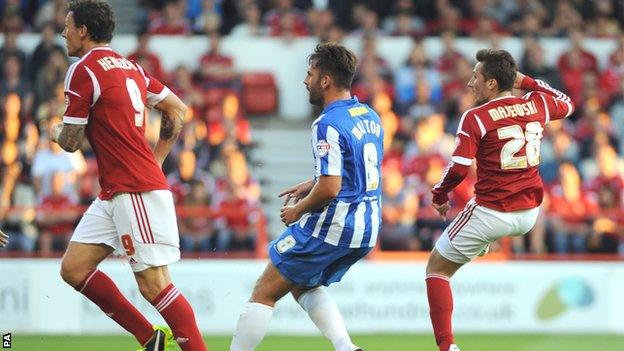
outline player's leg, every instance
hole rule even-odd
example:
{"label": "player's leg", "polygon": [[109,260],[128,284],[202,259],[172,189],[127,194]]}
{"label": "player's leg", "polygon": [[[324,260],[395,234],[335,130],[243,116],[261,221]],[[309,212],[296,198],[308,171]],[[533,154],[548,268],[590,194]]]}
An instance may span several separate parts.
{"label": "player's leg", "polygon": [[113,218],[118,235],[117,240],[123,248],[133,270],[141,293],[158,311],[173,331],[173,335],[183,351],[207,350],[198,327],[193,310],[189,302],[173,284],[168,272],[167,265],[178,261],[180,257],[179,238],[172,195],[169,191],[151,191],[142,193],[127,193],[117,195],[113,200]]}
{"label": "player's leg", "polygon": [[[329,295],[324,286],[341,280],[344,275],[353,264],[370,252],[371,248],[353,249],[340,248],[323,243],[321,244],[329,251],[341,251],[343,256],[337,258],[324,269],[319,280],[319,285],[312,287],[306,287],[298,286],[291,291],[294,298],[307,313],[311,319],[324,336],[328,338],[332,343],[336,351],[348,351],[359,350],[359,348],[353,344],[348,332],[341,313],[333,298]],[[323,250],[319,250],[319,254],[322,254]]]}
{"label": "player's leg", "polygon": [[[435,339],[440,351],[449,351],[454,342],[454,336],[452,330],[453,297],[450,283],[450,279],[461,266],[475,257],[490,243],[482,237],[480,231],[486,228],[477,217],[476,212],[480,208],[473,199],[466,206],[446,229],[436,243],[430,255],[426,270],[426,279],[427,293],[430,310],[430,316],[434,332]],[[458,247],[462,248],[461,252]]]}
{"label": "player's leg", "polygon": [[436,343],[441,351],[448,351],[454,340],[452,329],[453,298],[450,283],[450,278],[462,265],[462,264],[451,261],[444,257],[434,248],[429,258],[426,270],[426,282],[428,301],[430,309],[430,317],[432,322]]}
{"label": "player's leg", "polygon": [[197,326],[195,315],[191,305],[185,297],[175,286],[172,282],[166,265],[158,267],[150,267],[140,271],[135,271],[135,277],[141,293],[157,310],[171,328],[176,341],[182,350],[186,351],[207,350],[201,334]]}
{"label": "player's leg", "polygon": [[294,288],[294,284],[282,276],[272,262],[270,262],[256,283],[250,300],[244,307],[243,311],[239,317],[230,348],[231,351],[250,351],[255,349],[265,336],[271,320],[275,303]]}
{"label": "player's leg", "polygon": [[153,332],[151,323],[125,298],[111,279],[104,273],[97,269],[98,264],[113,252],[117,235],[115,227],[104,202],[96,200],[89,208],[81,220],[72,237],[61,263],[61,276],[66,282],[93,302],[108,316],[133,335],[141,344],[145,344],[150,338]]}

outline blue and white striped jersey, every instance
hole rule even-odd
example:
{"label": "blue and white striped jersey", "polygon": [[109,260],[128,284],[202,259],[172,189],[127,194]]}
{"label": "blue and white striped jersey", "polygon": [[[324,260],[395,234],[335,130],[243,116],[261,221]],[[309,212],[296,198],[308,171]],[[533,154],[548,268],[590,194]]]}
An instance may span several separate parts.
{"label": "blue and white striped jersey", "polygon": [[340,100],[328,105],[312,125],[312,149],[315,162],[315,179],[323,175],[342,176],[342,185],[338,196],[323,208],[306,214],[296,223],[310,235],[332,245],[352,248],[371,247],[375,245],[381,222],[381,165],[383,157],[383,143],[384,133],[379,116],[368,105],[360,103],[355,97],[347,100]]}

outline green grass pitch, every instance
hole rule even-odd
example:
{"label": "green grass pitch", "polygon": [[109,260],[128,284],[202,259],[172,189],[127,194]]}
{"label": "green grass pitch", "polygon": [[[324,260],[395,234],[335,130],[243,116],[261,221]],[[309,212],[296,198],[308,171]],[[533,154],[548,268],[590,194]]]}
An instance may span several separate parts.
{"label": "green grass pitch", "polygon": [[[494,334],[492,335],[458,335],[456,341],[463,351],[624,351],[624,335],[532,335],[516,334],[512,335]],[[65,336],[27,335],[12,334],[12,350],[25,351],[69,351],[73,350],[98,351],[136,350],[138,345],[130,337],[120,336]],[[381,334],[379,335],[354,335],[353,340],[367,351],[437,351],[432,335],[395,335]],[[270,336],[263,341],[257,351],[329,351],[333,350],[330,343],[321,337],[300,337]],[[229,350],[230,337],[206,337],[210,351],[225,351]]]}

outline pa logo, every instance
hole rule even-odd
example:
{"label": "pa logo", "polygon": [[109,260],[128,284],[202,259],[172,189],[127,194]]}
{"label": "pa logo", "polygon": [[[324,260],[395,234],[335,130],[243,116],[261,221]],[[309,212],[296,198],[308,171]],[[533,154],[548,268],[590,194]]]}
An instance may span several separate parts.
{"label": "pa logo", "polygon": [[11,347],[11,333],[5,333],[7,334],[3,334],[2,343],[2,347],[6,349],[12,348]]}

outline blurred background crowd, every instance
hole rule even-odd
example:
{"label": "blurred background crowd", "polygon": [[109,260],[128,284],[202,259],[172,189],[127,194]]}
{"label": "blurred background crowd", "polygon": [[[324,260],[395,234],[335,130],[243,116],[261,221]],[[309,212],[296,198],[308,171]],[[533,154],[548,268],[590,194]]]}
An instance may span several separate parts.
{"label": "blurred background crowd", "polygon": [[[255,252],[257,236],[263,225],[261,182],[252,175],[253,145],[249,116],[275,112],[275,83],[264,75],[240,74],[233,59],[219,50],[221,37],[279,37],[290,40],[311,35],[321,41],[341,41],[350,35],[363,42],[352,93],[379,112],[386,132],[383,174],[383,227],[380,234],[381,250],[429,250],[447,223],[439,220],[430,205],[430,189],[440,179],[454,145],[454,134],[461,114],[475,103],[466,85],[472,74],[474,58],[462,55],[455,47],[457,37],[472,37],[496,47],[502,37],[522,37],[525,52],[517,60],[520,70],[567,93],[576,105],[576,112],[567,120],[549,124],[542,143],[540,168],[547,194],[537,226],[527,235],[504,244],[514,253],[576,253],[609,252],[624,255],[624,182],[623,175],[624,131],[624,2],[607,0],[582,1],[578,0],[431,0],[263,0],[140,0],[136,14],[139,45],[130,57],[162,81],[192,107],[178,143],[163,167],[177,201],[182,249],[186,252]],[[63,249],[82,213],[99,192],[95,159],[86,142],[81,152],[66,153],[48,139],[49,126],[61,120],[64,111],[63,80],[70,62],[57,38],[64,26],[66,0],[0,0],[4,40],[0,52],[0,123],[1,160],[0,225],[13,238],[9,250],[49,254]],[[163,69],[160,58],[149,50],[151,35],[203,35],[210,38],[210,46],[195,71],[180,65],[170,72]],[[414,41],[410,55],[402,67],[394,69],[378,54],[377,45],[386,36],[408,36]],[[539,37],[566,37],[570,44],[553,66],[546,63]],[[583,47],[585,37],[617,40],[617,49],[605,53],[607,65],[599,67],[598,58]],[[451,194],[455,214],[472,196],[475,171]],[[41,32],[41,40],[33,52],[24,52],[16,43],[23,32]],[[445,45],[442,55],[431,58],[421,40],[431,36],[439,36]],[[152,144],[158,139],[159,115],[152,113],[148,119],[147,138]]]}

